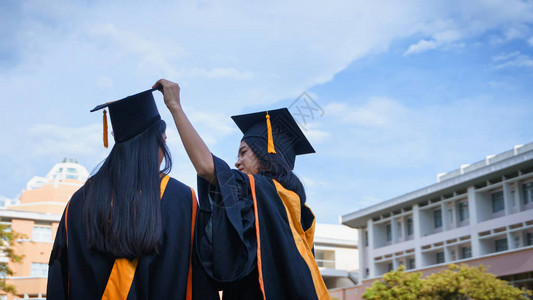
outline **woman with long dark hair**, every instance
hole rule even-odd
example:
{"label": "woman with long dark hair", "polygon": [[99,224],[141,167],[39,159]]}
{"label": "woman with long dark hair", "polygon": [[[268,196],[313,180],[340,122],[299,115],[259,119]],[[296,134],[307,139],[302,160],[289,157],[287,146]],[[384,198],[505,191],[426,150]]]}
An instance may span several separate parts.
{"label": "woman with long dark hair", "polygon": [[[166,123],[160,118],[151,90],[96,107],[93,111],[108,107],[112,123],[115,145],[96,173],[73,195],[66,208],[59,226],[50,260],[47,297],[55,299],[191,299],[192,278],[190,266],[191,232],[195,219],[196,201],[192,189],[168,176],[172,163],[170,154],[166,144]],[[104,141],[107,133],[107,123],[104,111]],[[164,159],[164,168],[160,168]]]}
{"label": "woman with long dark hair", "polygon": [[200,206],[196,223],[193,262],[195,270],[193,285],[196,299],[218,299],[218,291],[222,291],[224,299],[329,299],[329,295],[318,269],[313,253],[314,215],[305,204],[306,198],[305,190],[301,182],[293,172],[296,155],[315,152],[287,109],[281,109],[231,117],[244,134],[238,150],[237,170],[233,170],[222,160],[212,154],[190,123],[181,106],[179,94],[179,85],[161,78],[153,87],[162,90],[165,102],[173,117],[186,151],[198,174],[198,187]]}

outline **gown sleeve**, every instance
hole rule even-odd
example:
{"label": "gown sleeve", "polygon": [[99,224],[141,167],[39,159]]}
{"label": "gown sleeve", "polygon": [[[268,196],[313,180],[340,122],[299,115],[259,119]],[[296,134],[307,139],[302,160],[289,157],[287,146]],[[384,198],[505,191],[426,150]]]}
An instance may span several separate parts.
{"label": "gown sleeve", "polygon": [[251,273],[255,268],[255,261],[257,249],[257,244],[255,236],[253,202],[247,175],[237,170],[233,170],[222,160],[213,155],[217,182],[216,186],[199,177],[198,182],[198,189],[200,205],[196,231],[196,247],[199,260],[207,274],[212,278],[221,283],[238,281]]}
{"label": "gown sleeve", "polygon": [[47,287],[47,299],[68,299],[68,267],[67,244],[67,236],[65,226],[65,213],[64,213],[58,227],[49,263]]}

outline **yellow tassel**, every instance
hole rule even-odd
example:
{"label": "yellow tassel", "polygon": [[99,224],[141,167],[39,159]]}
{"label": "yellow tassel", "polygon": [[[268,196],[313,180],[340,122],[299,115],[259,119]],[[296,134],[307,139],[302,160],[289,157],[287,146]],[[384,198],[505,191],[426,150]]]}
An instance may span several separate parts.
{"label": "yellow tassel", "polygon": [[276,153],[276,152],[273,139],[272,128],[271,124],[270,117],[267,110],[266,117],[267,126],[268,136],[268,153]]}
{"label": "yellow tassel", "polygon": [[103,143],[105,148],[108,148],[108,130],[107,115],[106,110],[103,110]]}

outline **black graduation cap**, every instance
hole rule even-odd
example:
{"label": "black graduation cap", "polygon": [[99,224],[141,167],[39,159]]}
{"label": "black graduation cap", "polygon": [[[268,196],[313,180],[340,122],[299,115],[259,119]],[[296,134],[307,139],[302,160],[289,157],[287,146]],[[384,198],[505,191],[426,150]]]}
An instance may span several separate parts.
{"label": "black graduation cap", "polygon": [[[114,138],[116,143],[124,142],[136,136],[152,125],[156,122],[161,119],[152,92],[157,89],[150,89],[140,93],[118,100],[99,105],[90,111],[93,112],[108,107],[110,115]],[[107,147],[107,123],[106,112],[104,109],[104,146]]]}
{"label": "black graduation cap", "polygon": [[315,151],[294,119],[287,108],[279,109],[247,114],[232,116],[232,118],[244,135],[244,138],[249,137],[259,137],[267,140],[268,146],[268,153],[275,153],[279,150],[293,170],[296,155],[315,153]]}

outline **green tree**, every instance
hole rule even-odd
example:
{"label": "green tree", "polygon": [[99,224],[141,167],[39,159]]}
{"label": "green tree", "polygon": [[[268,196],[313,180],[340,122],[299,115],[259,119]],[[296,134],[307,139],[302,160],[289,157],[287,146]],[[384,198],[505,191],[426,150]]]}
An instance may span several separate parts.
{"label": "green tree", "polygon": [[421,272],[414,272],[408,273],[404,272],[405,267],[402,266],[396,270],[385,274],[381,281],[375,281],[371,287],[367,289],[363,296],[364,299],[424,299],[428,300],[449,299],[480,299],[490,300],[494,299],[503,300],[528,299],[526,295],[532,295],[532,292],[516,288],[505,281],[497,279],[495,275],[486,272],[488,268],[481,266],[473,267],[463,264],[459,266],[452,264],[449,268],[421,279]]}
{"label": "green tree", "polygon": [[371,287],[367,289],[363,296],[364,299],[397,299],[404,300],[417,299],[421,292],[423,280],[421,280],[421,273],[419,272],[408,273],[404,272],[405,267],[402,265],[397,269],[384,274],[382,281],[375,281]]}
{"label": "green tree", "polygon": [[464,264],[459,265],[451,264],[448,269],[443,270],[438,273],[431,274],[424,279],[422,294],[432,299],[519,299],[523,299],[527,300],[526,294],[531,295],[531,292],[516,288],[511,285],[507,282],[499,279],[493,274],[486,272],[488,268],[481,265],[476,267],[471,267]]}
{"label": "green tree", "polygon": [[[21,237],[20,234],[11,231],[9,225],[0,224],[0,255],[7,257],[9,261],[19,263],[23,260],[23,256],[16,254],[13,248],[15,241]],[[4,291],[8,293],[15,293],[15,287],[6,283],[7,276],[13,276],[13,271],[9,267],[9,262],[0,262],[0,290]]]}

